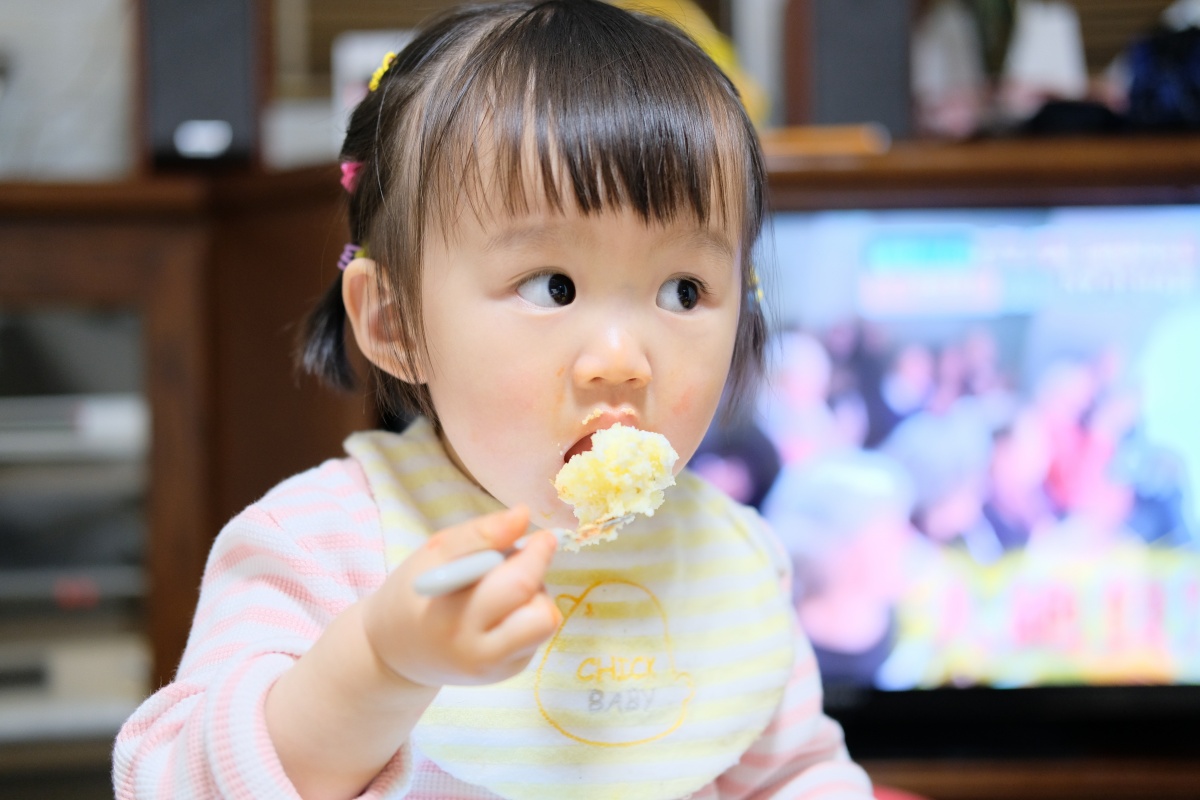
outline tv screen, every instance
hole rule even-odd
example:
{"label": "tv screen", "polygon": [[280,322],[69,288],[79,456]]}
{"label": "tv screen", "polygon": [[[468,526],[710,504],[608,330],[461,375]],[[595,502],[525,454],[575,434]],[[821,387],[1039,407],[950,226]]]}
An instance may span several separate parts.
{"label": "tv screen", "polygon": [[765,237],[759,263],[766,263],[775,335],[768,381],[748,418],[711,430],[692,466],[739,499],[757,506],[787,547],[794,569],[793,600],[820,663],[830,713],[844,722],[851,747],[866,755],[945,753],[1001,754],[1020,742],[1039,753],[1051,738],[1059,752],[1200,750],[1191,724],[1200,708],[1200,207],[1143,206],[1035,209],[778,212]]}

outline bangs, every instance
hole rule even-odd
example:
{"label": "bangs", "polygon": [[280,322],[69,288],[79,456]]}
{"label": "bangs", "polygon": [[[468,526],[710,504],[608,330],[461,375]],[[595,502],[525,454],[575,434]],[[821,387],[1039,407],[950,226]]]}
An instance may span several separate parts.
{"label": "bangs", "polygon": [[668,223],[688,214],[701,225],[728,229],[745,244],[756,240],[762,219],[761,166],[754,131],[731,84],[681,32],[648,16],[634,18],[612,7],[565,3],[533,7],[482,36],[447,82],[439,111],[426,118],[422,152],[427,220],[435,224],[456,219],[465,198],[476,212],[502,210],[481,205],[502,203],[508,215],[525,214],[540,203],[559,213],[572,206],[588,215],[615,208],[630,209],[648,222]]}

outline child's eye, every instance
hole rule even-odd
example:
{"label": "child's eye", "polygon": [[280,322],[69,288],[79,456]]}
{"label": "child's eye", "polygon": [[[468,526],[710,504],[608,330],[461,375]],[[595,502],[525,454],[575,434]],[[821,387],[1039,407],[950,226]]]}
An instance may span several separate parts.
{"label": "child's eye", "polygon": [[666,281],[658,292],[657,303],[659,307],[671,311],[684,311],[693,309],[699,302],[701,294],[700,288],[696,281],[688,278],[676,278]]}
{"label": "child's eye", "polygon": [[518,295],[529,302],[542,307],[564,306],[570,304],[575,298],[576,291],[573,281],[568,277],[560,273],[544,273],[532,277],[522,282],[517,288]]}

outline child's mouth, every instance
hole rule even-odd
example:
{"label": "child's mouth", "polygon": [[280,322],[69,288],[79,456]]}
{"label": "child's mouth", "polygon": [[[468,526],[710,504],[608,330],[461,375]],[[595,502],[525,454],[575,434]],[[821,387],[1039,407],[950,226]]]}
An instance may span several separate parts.
{"label": "child's mouth", "polygon": [[592,446],[592,434],[588,434],[579,440],[569,449],[565,453],[563,459],[564,463],[568,461],[576,455],[590,450]]}
{"label": "child's mouth", "polygon": [[639,427],[637,413],[631,408],[627,406],[616,408],[597,407],[579,423],[592,431],[585,435],[574,443],[563,455],[564,464],[578,454],[592,450],[592,438],[596,432],[619,424],[631,427]]}

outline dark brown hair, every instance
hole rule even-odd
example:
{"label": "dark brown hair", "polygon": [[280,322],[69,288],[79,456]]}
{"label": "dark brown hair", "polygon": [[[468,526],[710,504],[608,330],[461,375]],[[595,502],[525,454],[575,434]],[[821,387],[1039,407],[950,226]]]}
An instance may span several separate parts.
{"label": "dark brown hair", "polygon": [[[704,225],[718,224],[739,235],[744,293],[727,390],[735,405],[749,394],[762,370],[766,328],[751,258],[765,215],[765,173],[757,136],[731,83],[695,43],[671,24],[593,0],[549,0],[461,8],[434,20],[399,54],[376,88],[354,110],[341,154],[342,160],[363,163],[348,205],[351,235],[379,264],[379,292],[394,299],[396,312],[387,321],[396,342],[419,363],[428,363],[421,316],[421,254],[429,231],[448,233],[464,202],[519,214],[534,191],[558,212],[572,204],[586,215],[614,208],[630,209],[648,222],[667,222],[688,214]],[[345,318],[339,277],[310,317],[301,356],[303,367],[335,386],[350,389],[355,380],[344,350]],[[403,414],[422,413],[437,419],[426,387],[376,374],[385,409]]]}

